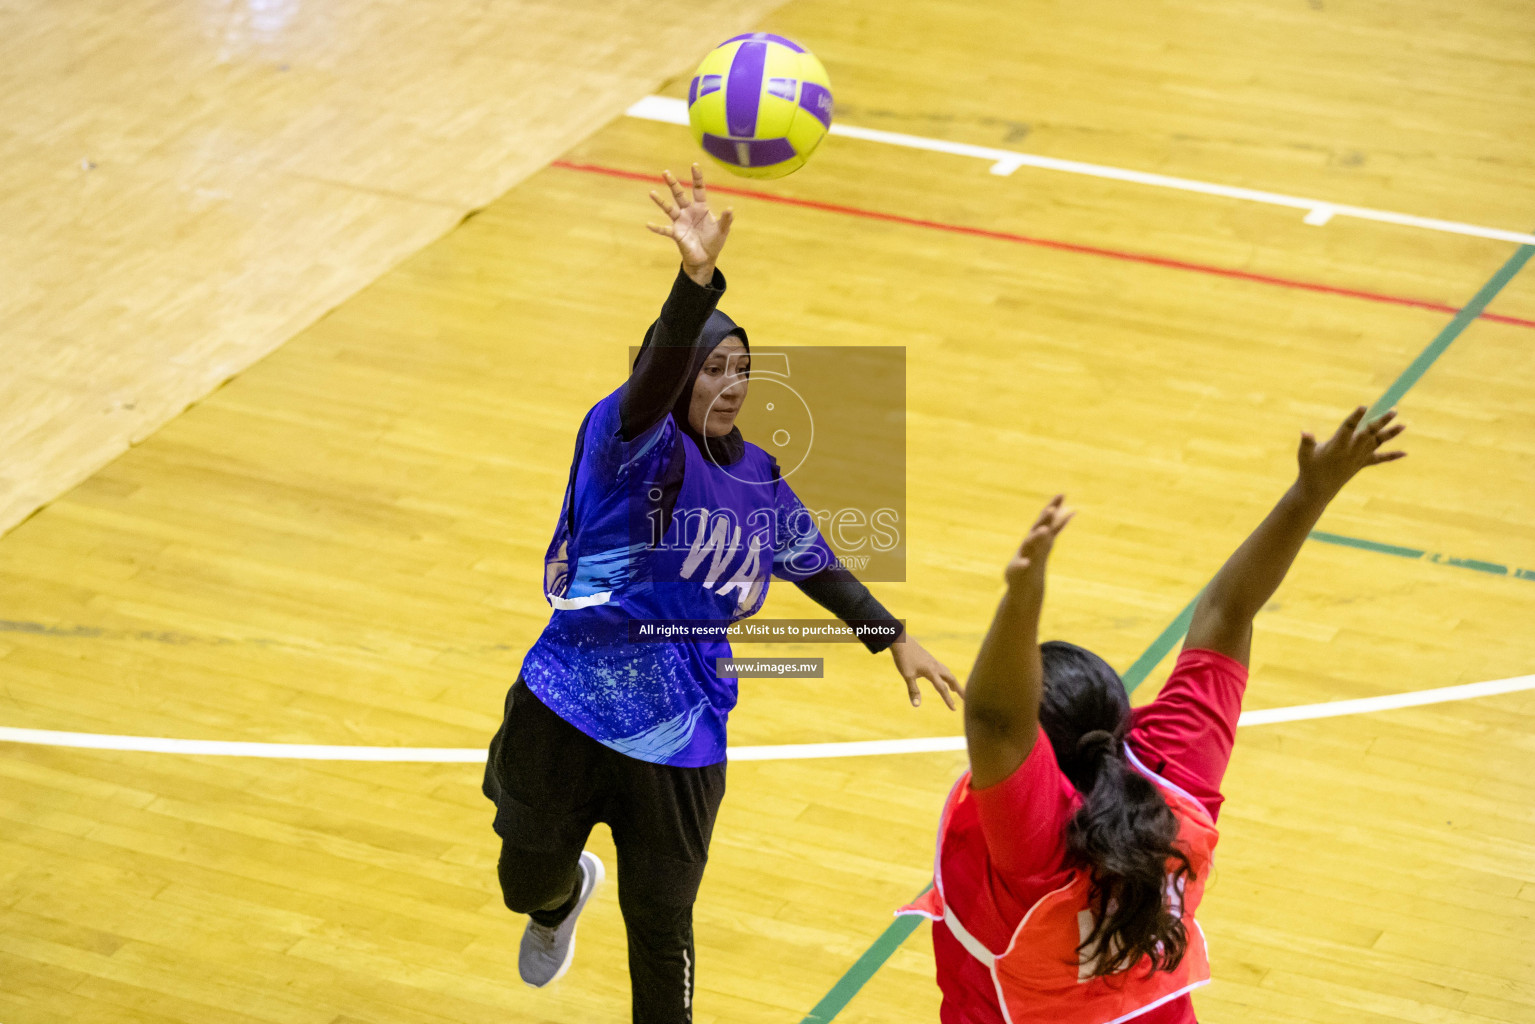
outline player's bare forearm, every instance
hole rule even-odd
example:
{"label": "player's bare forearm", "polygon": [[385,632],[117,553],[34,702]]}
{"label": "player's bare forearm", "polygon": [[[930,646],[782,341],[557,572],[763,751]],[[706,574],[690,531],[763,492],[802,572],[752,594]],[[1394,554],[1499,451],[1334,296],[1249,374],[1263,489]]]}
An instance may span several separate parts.
{"label": "player's bare forearm", "polygon": [[1040,682],[1038,639],[1039,598],[1019,593],[1010,587],[1001,599],[967,681],[965,712],[967,729],[972,723],[994,729],[1016,729],[1020,724],[1025,727],[1037,718]]}
{"label": "player's bare forearm", "polygon": [[1005,569],[1006,588],[965,687],[965,727],[973,784],[979,788],[1005,780],[1023,761],[1033,747],[1038,731],[1038,712],[1043,683],[1037,630],[1043,601],[1046,563],[1055,538],[1072,516],[1059,495],[1047,505]]}
{"label": "player's bare forearm", "polygon": [[965,729],[974,785],[985,786],[1005,779],[1025,759],[1037,736],[1037,719],[1042,687],[1042,668],[1038,643],[1038,624],[1043,587],[1036,596],[1008,589],[998,607],[966,684]]}
{"label": "player's bare forearm", "polygon": [[1327,501],[1305,495],[1298,484],[1291,486],[1254,532],[1233,553],[1201,595],[1189,633],[1188,646],[1221,648],[1235,641],[1241,644],[1241,656],[1230,650],[1221,651],[1246,662],[1245,643],[1252,619],[1275,592],[1289,570],[1309,534],[1326,508]]}
{"label": "player's bare forearm", "polygon": [[1312,435],[1303,433],[1297,457],[1299,465],[1297,479],[1266,518],[1228,560],[1200,597],[1190,627],[1185,646],[1215,650],[1246,664],[1249,656],[1252,619],[1277,590],[1309,535],[1330,502],[1361,469],[1404,457],[1403,451],[1383,452],[1378,449],[1403,431],[1404,425],[1393,422],[1394,410],[1364,424],[1365,408],[1359,406],[1327,441],[1319,446]]}

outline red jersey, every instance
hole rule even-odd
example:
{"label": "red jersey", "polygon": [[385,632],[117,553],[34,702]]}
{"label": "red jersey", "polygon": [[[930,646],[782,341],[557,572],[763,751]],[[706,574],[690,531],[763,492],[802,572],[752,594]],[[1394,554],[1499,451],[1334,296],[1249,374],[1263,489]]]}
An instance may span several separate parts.
{"label": "red jersey", "polygon": [[[988,950],[1005,950],[1032,907],[1070,882],[1073,872],[1067,864],[1066,827],[1083,799],[1060,769],[1048,739],[1041,733],[1028,757],[1005,781],[965,793],[977,812],[963,817],[968,824],[944,837],[943,868],[946,900],[971,936]],[[1138,762],[1204,810],[1213,824],[1222,799],[1219,788],[1233,745],[1247,673],[1243,665],[1212,650],[1184,650],[1164,688],[1152,704],[1134,710],[1126,743]],[[965,948],[946,924],[937,920],[932,929],[938,980],[943,996],[942,1024],[1004,1024],[991,971]],[[1136,1024],[1195,1024],[1191,998],[1184,994],[1134,1015]]]}

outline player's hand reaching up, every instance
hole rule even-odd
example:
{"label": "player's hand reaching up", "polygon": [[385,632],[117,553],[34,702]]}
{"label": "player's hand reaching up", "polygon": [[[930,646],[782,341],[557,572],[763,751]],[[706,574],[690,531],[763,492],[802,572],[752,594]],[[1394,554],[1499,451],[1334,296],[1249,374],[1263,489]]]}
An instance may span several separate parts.
{"label": "player's hand reaching up", "polygon": [[1311,433],[1302,433],[1298,454],[1298,478],[1263,521],[1235,551],[1203,591],[1195,607],[1185,641],[1185,649],[1211,649],[1244,665],[1249,663],[1253,618],[1273,595],[1329,503],[1362,468],[1401,459],[1405,452],[1379,450],[1402,432],[1405,426],[1394,421],[1394,409],[1365,423],[1366,408],[1359,405],[1330,437],[1320,445]]}
{"label": "player's hand reaching up", "polygon": [[1318,444],[1313,434],[1302,432],[1298,454],[1300,490],[1307,499],[1325,504],[1331,501],[1348,481],[1363,468],[1399,459],[1407,454],[1403,451],[1380,451],[1382,447],[1397,437],[1405,428],[1404,424],[1392,422],[1397,414],[1393,409],[1365,424],[1366,407],[1358,406],[1325,443]]}
{"label": "player's hand reaching up", "polygon": [[1046,563],[1056,537],[1076,513],[1064,506],[1064,495],[1057,494],[1043,509],[1016,552],[1005,568],[1004,575],[1010,589],[1016,590],[1022,587],[1037,585],[1042,588]]}
{"label": "player's hand reaching up", "polygon": [[701,168],[695,163],[692,167],[692,188],[687,190],[668,170],[663,173],[663,179],[670,189],[675,205],[651,190],[650,196],[671,221],[665,225],[646,224],[649,230],[672,239],[677,245],[685,271],[698,285],[707,286],[712,282],[715,265],[733,223],[733,211],[728,207],[717,219],[710,210]]}

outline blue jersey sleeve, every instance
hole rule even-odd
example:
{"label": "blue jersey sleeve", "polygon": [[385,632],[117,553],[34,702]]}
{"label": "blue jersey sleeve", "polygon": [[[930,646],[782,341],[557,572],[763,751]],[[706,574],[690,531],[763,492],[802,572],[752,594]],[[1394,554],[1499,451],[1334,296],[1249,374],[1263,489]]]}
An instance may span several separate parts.
{"label": "blue jersey sleeve", "polygon": [[820,532],[818,522],[785,481],[778,479],[775,483],[774,519],[775,531],[773,574],[778,578],[797,583],[810,578],[838,564],[834,553]]}
{"label": "blue jersey sleeve", "polygon": [[603,399],[591,411],[583,444],[577,490],[594,487],[605,490],[615,484],[624,473],[669,451],[676,438],[676,424],[669,412],[628,441],[623,438],[621,408],[627,383]]}
{"label": "blue jersey sleeve", "polygon": [[676,427],[669,413],[632,440],[625,441],[620,430],[622,386],[596,404],[588,413],[581,426],[556,527],[545,558],[545,592],[552,602],[571,596],[572,585],[578,590],[591,589],[574,576],[578,556],[599,555],[630,543],[631,519],[624,497],[615,493],[626,479],[648,479],[658,461],[668,456],[675,442]]}
{"label": "blue jersey sleeve", "polygon": [[779,532],[773,567],[774,576],[794,583],[818,604],[849,625],[857,627],[879,626],[880,632],[860,631],[860,639],[872,653],[883,651],[901,634],[903,626],[838,559],[820,532],[815,518],[785,482],[780,479],[774,482],[777,489],[775,508]]}

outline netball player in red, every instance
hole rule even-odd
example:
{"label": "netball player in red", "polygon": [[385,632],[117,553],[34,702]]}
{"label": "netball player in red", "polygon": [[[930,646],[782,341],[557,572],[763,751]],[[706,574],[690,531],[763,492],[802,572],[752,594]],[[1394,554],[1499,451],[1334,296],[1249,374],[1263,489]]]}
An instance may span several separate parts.
{"label": "netball player in red", "polygon": [[1359,470],[1402,457],[1379,449],[1403,430],[1391,411],[1367,423],[1361,406],[1322,445],[1302,434],[1298,478],[1259,527],[1231,557],[1199,597],[1182,654],[1156,701],[1132,711],[1119,676],[1099,657],[1073,644],[1036,642],[1046,565],[1054,540],[1072,516],[1058,496],[1047,505],[1005,569],[1007,588],[967,683],[965,726],[971,768],[954,787],[941,818],[934,888],[906,911],[931,917],[944,1024],[1109,1024],[1136,1019],[1137,1024],[1191,1024],[1195,1019],[1188,992],[1210,980],[1204,939],[1194,918],[1216,844],[1221,781],[1231,753],[1246,680],[1253,617],[1277,588],[1328,503]]}

